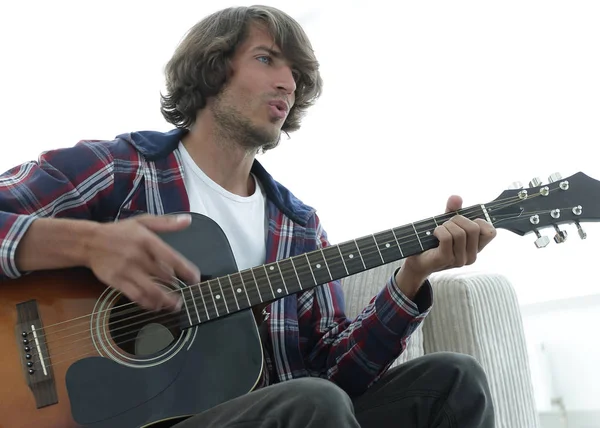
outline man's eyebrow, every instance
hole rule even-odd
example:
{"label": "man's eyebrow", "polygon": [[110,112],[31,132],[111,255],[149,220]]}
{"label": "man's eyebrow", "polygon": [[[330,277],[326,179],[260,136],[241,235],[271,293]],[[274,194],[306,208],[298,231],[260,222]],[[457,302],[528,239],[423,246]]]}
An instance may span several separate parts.
{"label": "man's eyebrow", "polygon": [[254,52],[259,51],[263,51],[267,53],[275,58],[282,58],[283,54],[279,51],[275,50],[264,45],[260,45],[255,47],[251,50]]}

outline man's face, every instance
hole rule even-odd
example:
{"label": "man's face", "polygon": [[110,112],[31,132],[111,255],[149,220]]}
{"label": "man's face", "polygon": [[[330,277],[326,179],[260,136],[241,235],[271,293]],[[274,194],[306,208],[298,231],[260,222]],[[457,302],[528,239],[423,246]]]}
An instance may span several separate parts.
{"label": "man's face", "polygon": [[232,72],[223,90],[215,99],[212,108],[218,126],[228,137],[233,138],[248,148],[257,149],[266,144],[278,142],[282,126],[295,100],[296,85],[292,68],[284,58],[268,32],[259,26],[252,26],[246,40],[238,48],[232,59]]}

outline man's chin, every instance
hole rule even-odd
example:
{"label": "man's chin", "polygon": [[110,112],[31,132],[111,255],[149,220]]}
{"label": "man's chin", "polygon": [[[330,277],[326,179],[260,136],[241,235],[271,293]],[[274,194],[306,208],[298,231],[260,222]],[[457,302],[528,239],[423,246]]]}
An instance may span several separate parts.
{"label": "man's chin", "polygon": [[281,130],[279,126],[270,125],[257,127],[259,126],[252,127],[252,129],[248,129],[248,134],[246,139],[244,139],[245,144],[250,148],[254,148],[259,149],[265,147],[275,147],[278,143],[280,136]]}

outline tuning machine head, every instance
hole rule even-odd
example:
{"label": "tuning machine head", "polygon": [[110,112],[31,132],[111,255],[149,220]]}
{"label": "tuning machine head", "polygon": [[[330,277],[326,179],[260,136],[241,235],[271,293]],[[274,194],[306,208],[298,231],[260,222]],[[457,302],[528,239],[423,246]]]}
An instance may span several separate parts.
{"label": "tuning machine head", "polygon": [[567,239],[568,236],[567,231],[562,230],[561,231],[557,225],[554,225],[554,230],[555,228],[556,233],[554,237],[554,241],[557,243],[564,243]]}
{"label": "tuning machine head", "polygon": [[560,173],[556,172],[549,175],[548,180],[551,183],[553,183],[562,179],[562,175]]}
{"label": "tuning machine head", "polygon": [[587,234],[582,228],[579,222],[575,222],[575,226],[576,225],[579,237],[583,240],[587,238]]}
{"label": "tuning machine head", "polygon": [[546,236],[542,236],[537,229],[534,229],[534,233],[536,234],[537,238],[534,243],[535,245],[538,249],[546,247],[549,243],[550,241],[548,237]]}
{"label": "tuning machine head", "polygon": [[530,180],[529,185],[531,188],[540,186],[542,183],[541,179],[539,177],[535,177]]}

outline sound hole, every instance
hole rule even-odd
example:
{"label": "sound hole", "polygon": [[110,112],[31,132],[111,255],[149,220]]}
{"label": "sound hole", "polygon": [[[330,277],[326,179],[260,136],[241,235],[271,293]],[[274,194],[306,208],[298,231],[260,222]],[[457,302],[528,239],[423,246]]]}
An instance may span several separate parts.
{"label": "sound hole", "polygon": [[183,333],[179,327],[179,316],[170,311],[150,312],[132,303],[127,297],[122,296],[113,307],[109,319],[109,329],[111,338],[118,347],[125,352],[135,356],[149,356],[159,353],[170,346]]}

